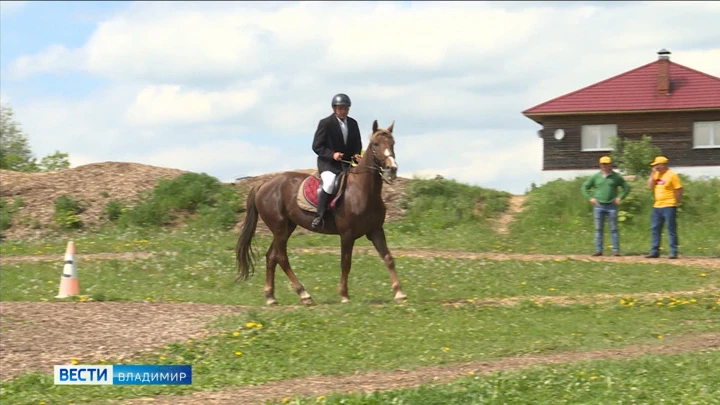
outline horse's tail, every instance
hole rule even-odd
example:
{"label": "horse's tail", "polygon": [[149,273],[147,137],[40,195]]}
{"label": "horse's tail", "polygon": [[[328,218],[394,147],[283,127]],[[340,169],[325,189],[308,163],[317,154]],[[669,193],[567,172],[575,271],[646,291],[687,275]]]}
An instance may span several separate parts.
{"label": "horse's tail", "polygon": [[253,188],[248,195],[246,203],[246,215],[236,245],[236,255],[237,273],[236,282],[249,279],[254,273],[254,260],[257,253],[252,244],[258,221],[258,212],[255,203],[255,198],[257,189]]}

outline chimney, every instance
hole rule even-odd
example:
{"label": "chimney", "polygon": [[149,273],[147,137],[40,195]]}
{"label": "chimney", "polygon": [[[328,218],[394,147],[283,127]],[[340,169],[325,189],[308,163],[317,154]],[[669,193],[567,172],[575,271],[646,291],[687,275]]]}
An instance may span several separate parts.
{"label": "chimney", "polygon": [[669,63],[670,65],[669,56],[672,53],[664,48],[657,52],[658,54],[658,70],[657,83],[656,90],[658,94],[663,94],[670,95]]}

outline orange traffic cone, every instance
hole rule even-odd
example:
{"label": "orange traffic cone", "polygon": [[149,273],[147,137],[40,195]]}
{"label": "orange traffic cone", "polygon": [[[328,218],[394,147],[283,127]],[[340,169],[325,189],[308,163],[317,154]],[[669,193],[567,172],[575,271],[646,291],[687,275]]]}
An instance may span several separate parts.
{"label": "orange traffic cone", "polygon": [[55,298],[64,298],[79,294],[79,285],[75,263],[75,253],[74,242],[70,241],[67,245],[66,250],[63,271],[60,282],[59,293]]}

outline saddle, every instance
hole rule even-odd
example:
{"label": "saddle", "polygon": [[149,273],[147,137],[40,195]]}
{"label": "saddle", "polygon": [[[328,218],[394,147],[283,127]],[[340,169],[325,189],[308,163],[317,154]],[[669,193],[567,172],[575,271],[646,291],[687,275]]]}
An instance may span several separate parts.
{"label": "saddle", "polygon": [[[318,196],[318,192],[321,180],[318,173],[316,172],[303,180],[300,185],[297,195],[297,201],[298,205],[302,210],[310,212],[317,213]],[[347,171],[343,171],[335,177],[334,186],[335,191],[331,198],[328,208],[328,210],[333,210],[342,197],[343,195]]]}

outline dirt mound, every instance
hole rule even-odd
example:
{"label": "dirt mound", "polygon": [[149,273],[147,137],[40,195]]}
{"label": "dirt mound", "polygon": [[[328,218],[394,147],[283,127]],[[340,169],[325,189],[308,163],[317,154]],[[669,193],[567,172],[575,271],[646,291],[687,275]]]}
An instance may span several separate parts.
{"label": "dirt mound", "polygon": [[54,172],[40,173],[23,173],[4,170],[0,170],[0,197],[7,199],[22,198],[22,205],[13,217],[12,226],[2,233],[8,238],[22,238],[42,235],[53,224],[54,200],[64,194],[84,205],[85,211],[78,216],[89,227],[101,223],[103,211],[108,201],[115,200],[130,203],[137,197],[137,193],[144,190],[152,189],[160,178],[173,178],[185,172],[181,170],[134,163],[116,162],[100,162]]}

